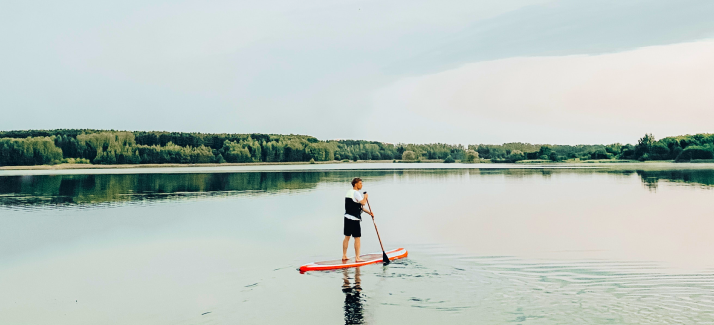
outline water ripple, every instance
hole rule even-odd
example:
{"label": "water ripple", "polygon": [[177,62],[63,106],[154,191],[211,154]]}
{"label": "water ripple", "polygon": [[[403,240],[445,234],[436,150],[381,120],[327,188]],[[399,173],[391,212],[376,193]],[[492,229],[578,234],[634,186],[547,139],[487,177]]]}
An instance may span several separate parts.
{"label": "water ripple", "polygon": [[[655,263],[647,262],[585,261],[566,262],[528,261],[506,256],[482,256],[478,257],[443,258],[441,263],[424,263],[417,257],[395,262],[382,274],[375,274],[379,277],[404,280],[410,283],[409,289],[397,295],[400,305],[442,311],[500,323],[567,324],[580,323],[584,324],[615,323],[658,324],[668,323],[689,324],[705,324],[714,322],[714,273],[678,274],[669,272]],[[429,292],[429,295],[417,295],[416,292]]]}

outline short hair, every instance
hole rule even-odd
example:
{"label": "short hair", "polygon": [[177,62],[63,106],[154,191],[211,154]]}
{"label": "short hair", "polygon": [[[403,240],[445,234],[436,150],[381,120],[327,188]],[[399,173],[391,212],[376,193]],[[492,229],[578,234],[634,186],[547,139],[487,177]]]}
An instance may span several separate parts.
{"label": "short hair", "polygon": [[362,180],[361,178],[354,178],[351,183],[353,187],[359,182],[363,181]]}

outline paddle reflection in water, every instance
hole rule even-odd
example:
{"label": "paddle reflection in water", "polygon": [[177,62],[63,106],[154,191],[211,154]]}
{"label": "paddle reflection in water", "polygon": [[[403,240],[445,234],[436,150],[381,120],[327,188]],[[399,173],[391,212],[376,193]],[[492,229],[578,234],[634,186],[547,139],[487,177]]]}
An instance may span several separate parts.
{"label": "paddle reflection in water", "polygon": [[345,324],[364,324],[363,307],[363,300],[360,275],[360,268],[354,268],[354,285],[351,286],[349,274],[352,269],[343,269],[343,281],[342,290],[345,294],[344,309]]}

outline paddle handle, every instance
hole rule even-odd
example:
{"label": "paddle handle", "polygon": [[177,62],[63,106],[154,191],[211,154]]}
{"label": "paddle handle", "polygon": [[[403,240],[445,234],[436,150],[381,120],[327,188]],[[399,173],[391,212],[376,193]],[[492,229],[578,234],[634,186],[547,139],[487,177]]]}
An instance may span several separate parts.
{"label": "paddle handle", "polygon": [[[379,243],[380,241],[380,246],[384,254],[386,254],[384,250],[380,235],[379,234],[376,224],[374,220],[374,218],[372,215],[373,223],[378,237]],[[366,199],[367,201],[368,207],[370,211],[371,214],[373,214],[373,212],[369,203],[368,199]]]}

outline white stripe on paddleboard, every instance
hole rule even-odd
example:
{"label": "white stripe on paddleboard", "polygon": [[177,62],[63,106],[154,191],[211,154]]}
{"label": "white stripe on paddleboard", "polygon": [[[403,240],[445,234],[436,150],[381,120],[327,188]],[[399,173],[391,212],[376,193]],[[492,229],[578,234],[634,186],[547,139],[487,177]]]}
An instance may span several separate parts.
{"label": "white stripe on paddleboard", "polygon": [[[335,266],[348,266],[362,264],[368,262],[379,261],[383,260],[381,256],[379,258],[375,258],[370,260],[365,260],[364,262],[360,262],[333,264],[316,264],[317,262],[312,263],[304,265],[306,267],[317,267],[321,268]],[[386,253],[389,259],[390,258],[402,255],[405,253],[406,249],[402,248]],[[378,255],[379,252],[375,253],[365,254],[367,255]],[[355,257],[350,257],[353,258]]]}

